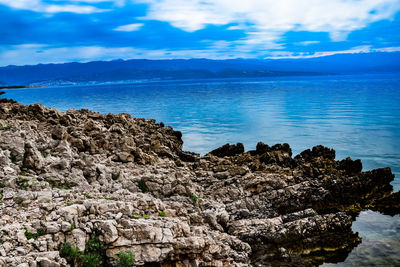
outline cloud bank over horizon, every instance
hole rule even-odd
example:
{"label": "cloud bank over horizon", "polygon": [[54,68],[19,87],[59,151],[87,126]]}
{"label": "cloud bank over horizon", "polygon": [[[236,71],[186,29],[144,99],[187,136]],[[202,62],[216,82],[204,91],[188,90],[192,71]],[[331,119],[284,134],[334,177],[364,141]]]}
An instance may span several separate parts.
{"label": "cloud bank over horizon", "polygon": [[0,66],[63,62],[141,58],[155,59],[194,58],[224,59],[233,58],[303,58],[318,57],[342,53],[392,52],[400,50],[400,0],[299,0],[249,0],[245,2],[237,0],[72,0],[0,0],[0,14],[3,18],[1,22]]}

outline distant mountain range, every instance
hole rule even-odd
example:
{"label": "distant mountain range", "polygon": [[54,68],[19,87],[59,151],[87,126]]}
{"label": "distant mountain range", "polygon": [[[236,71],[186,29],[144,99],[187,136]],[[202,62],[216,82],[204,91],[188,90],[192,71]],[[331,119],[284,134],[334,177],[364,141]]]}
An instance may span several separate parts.
{"label": "distant mountain range", "polygon": [[0,67],[0,85],[4,86],[19,85],[52,84],[56,83],[61,84],[88,82],[99,82],[152,79],[180,79],[242,77],[256,77],[308,75],[339,74],[382,73],[400,72],[400,51],[390,53],[374,53],[340,54],[323,57],[304,59],[270,59],[266,60],[246,59],[219,60],[199,59],[148,60],[142,59],[127,60],[97,61],[86,63],[40,64],[36,65]]}

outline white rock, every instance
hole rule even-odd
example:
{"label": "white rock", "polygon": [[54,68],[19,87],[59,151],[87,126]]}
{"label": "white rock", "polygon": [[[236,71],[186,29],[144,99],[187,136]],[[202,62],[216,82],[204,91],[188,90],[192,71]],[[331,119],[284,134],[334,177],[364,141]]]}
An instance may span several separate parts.
{"label": "white rock", "polygon": [[73,245],[78,248],[79,251],[83,251],[85,250],[86,242],[86,233],[79,229],[74,229],[72,232],[72,237]]}
{"label": "white rock", "polygon": [[59,232],[60,230],[60,225],[55,222],[49,222],[44,225],[46,225],[46,229],[47,233],[53,234]]}
{"label": "white rock", "polygon": [[118,238],[118,231],[116,227],[115,228],[116,222],[112,220],[108,220],[103,222],[100,224],[100,229],[102,230],[104,237],[104,242],[108,244],[109,243],[111,243],[117,240]]}

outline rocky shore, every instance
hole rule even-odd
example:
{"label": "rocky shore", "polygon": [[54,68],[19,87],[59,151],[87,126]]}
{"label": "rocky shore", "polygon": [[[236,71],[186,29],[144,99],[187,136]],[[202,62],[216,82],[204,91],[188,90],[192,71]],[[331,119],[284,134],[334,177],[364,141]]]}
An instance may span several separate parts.
{"label": "rocky shore", "polygon": [[340,262],[362,239],[351,230],[352,221],[360,211],[367,208],[393,215],[399,213],[399,193],[392,193],[391,181],[395,178],[389,167],[363,172],[361,161],[348,158],[340,161],[335,161],[335,151],[319,145],[294,157],[289,144],[279,144],[271,147],[260,142],[255,150],[246,152],[242,144],[225,145],[204,156],[182,150],[182,133],[153,120],[133,118],[128,114],[104,115],[86,110],[71,110],[64,113],[37,104],[26,106],[11,100],[0,99],[0,266],[32,267],[37,266],[176,266],[314,266],[326,262]]}

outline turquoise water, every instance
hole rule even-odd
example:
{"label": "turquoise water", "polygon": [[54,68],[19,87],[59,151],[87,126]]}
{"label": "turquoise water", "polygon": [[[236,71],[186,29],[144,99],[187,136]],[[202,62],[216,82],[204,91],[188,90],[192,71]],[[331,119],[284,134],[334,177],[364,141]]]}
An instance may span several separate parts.
{"label": "turquoise water", "polygon": [[[332,76],[279,78],[273,79],[236,79],[145,82],[130,84],[85,85],[9,90],[2,97],[12,98],[24,104],[39,103],[62,110],[86,108],[103,113],[114,113],[127,112],[136,117],[153,118],[183,132],[184,149],[204,154],[223,144],[240,142],[244,143],[246,149],[254,149],[258,140],[271,145],[286,142],[290,144],[295,154],[319,144],[334,148],[338,160],[348,156],[361,159],[365,170],[387,166],[391,167],[397,178],[392,184],[397,192],[400,188],[400,74],[386,75]],[[380,266],[383,261],[390,265],[400,265],[400,239],[399,216],[392,217],[370,212],[361,213],[353,227],[364,239],[363,243],[356,248],[342,265]],[[389,235],[386,230],[388,224],[394,226]],[[372,261],[373,257],[382,261]]]}

